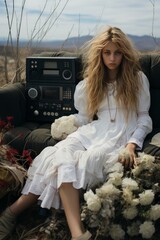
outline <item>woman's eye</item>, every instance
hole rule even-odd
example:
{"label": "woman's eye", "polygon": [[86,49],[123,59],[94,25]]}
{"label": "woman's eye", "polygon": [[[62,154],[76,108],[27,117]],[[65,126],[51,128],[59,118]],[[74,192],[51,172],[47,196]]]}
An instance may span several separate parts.
{"label": "woman's eye", "polygon": [[110,55],[110,52],[109,51],[105,51],[104,54],[109,55]]}
{"label": "woman's eye", "polygon": [[114,53],[116,54],[115,55],[119,56],[119,55],[123,54],[119,51],[118,51]]}

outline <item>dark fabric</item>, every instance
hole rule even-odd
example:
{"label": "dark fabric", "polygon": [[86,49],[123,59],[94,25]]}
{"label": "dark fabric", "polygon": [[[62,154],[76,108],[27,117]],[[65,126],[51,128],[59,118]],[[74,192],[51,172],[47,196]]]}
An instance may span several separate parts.
{"label": "dark fabric", "polygon": [[156,145],[149,144],[144,148],[144,152],[147,154],[150,154],[154,156],[160,156],[160,147],[154,146]]}
{"label": "dark fabric", "polygon": [[0,89],[0,120],[6,120],[6,117],[9,116],[13,116],[13,124],[14,126],[18,126],[24,123],[26,118],[26,106],[25,89],[25,85],[21,83],[17,83],[13,84],[9,84],[1,88]]}
{"label": "dark fabric", "polygon": [[[150,115],[153,121],[153,129],[160,128],[160,104],[159,106],[160,102],[160,88],[158,89],[155,88],[151,90],[151,100]],[[160,79],[160,74],[159,77]]]}
{"label": "dark fabric", "polygon": [[150,74],[150,80],[151,88],[160,89],[160,55],[151,55],[151,59]]}
{"label": "dark fabric", "polygon": [[160,55],[153,54],[151,55],[142,55],[140,61],[143,72],[145,73],[149,80],[150,86],[151,100],[150,115],[153,121],[153,129],[158,128],[160,128],[160,109],[158,106],[158,105],[160,102]]}
{"label": "dark fabric", "polygon": [[154,55],[152,55],[151,58],[150,75],[150,80],[149,78],[150,83],[151,95],[151,101],[150,114],[152,118],[153,122],[153,128],[160,128],[160,107],[158,106],[160,102],[160,56]]}
{"label": "dark fabric", "polygon": [[150,79],[150,71],[151,59],[150,55],[148,55],[144,54],[146,55],[141,55],[140,60],[140,64],[143,72],[144,72],[148,79]]}
{"label": "dark fabric", "polygon": [[40,128],[36,129],[31,132],[27,138],[26,145],[26,149],[34,149],[36,155],[40,153],[45,147],[49,146],[53,146],[55,145],[57,141],[54,140],[51,135],[50,130],[50,125],[47,126],[49,127],[45,126],[46,127],[40,126]]}

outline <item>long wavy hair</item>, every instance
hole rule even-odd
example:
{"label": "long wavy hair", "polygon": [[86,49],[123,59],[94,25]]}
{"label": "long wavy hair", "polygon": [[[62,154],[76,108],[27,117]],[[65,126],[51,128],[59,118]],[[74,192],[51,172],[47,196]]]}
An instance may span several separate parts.
{"label": "long wavy hair", "polygon": [[140,71],[139,56],[138,51],[135,49],[131,41],[119,28],[115,27],[109,27],[89,41],[83,46],[82,50],[83,54],[82,56],[84,69],[83,74],[84,79],[86,79],[87,83],[86,88],[88,101],[88,105],[87,107],[90,118],[93,118],[96,114],[100,104],[104,97],[107,93],[107,75],[106,73],[108,68],[104,65],[102,57],[102,51],[104,47],[106,47],[109,42],[113,42],[121,52],[123,56],[122,61],[119,67],[117,79],[117,91],[116,100],[119,105],[126,111],[127,115],[130,110],[137,110],[138,100],[138,92],[140,88],[140,81],[138,72]]}

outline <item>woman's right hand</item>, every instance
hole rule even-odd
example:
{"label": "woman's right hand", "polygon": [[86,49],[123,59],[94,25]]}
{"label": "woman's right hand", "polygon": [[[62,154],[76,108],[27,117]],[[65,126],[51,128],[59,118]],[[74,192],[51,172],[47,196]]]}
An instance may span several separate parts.
{"label": "woman's right hand", "polygon": [[136,145],[133,143],[128,143],[125,148],[125,149],[122,150],[119,155],[119,159],[118,159],[119,161],[125,168],[126,169],[132,168],[137,165],[136,157],[135,148],[136,150]]}

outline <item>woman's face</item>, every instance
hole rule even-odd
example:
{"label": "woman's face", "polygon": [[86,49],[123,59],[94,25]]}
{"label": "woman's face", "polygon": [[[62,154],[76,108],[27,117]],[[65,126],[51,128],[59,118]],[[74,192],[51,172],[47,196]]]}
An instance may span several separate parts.
{"label": "woman's face", "polygon": [[122,61],[123,54],[122,53],[117,47],[114,43],[110,42],[102,49],[102,57],[104,64],[109,70],[113,71],[117,70]]}

